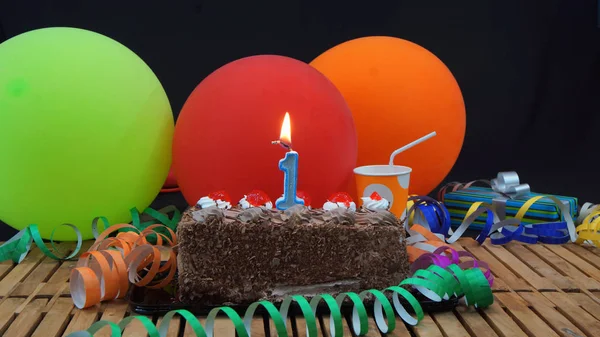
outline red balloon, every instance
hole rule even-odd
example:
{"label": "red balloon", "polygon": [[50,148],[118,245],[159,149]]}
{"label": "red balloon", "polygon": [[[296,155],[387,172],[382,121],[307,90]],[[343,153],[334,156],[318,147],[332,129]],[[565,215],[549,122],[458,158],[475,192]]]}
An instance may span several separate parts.
{"label": "red balloon", "polygon": [[177,187],[177,181],[174,174],[172,169],[171,169],[163,186],[163,188],[172,188]]}
{"label": "red balloon", "polygon": [[160,191],[162,193],[168,193],[179,192],[180,190],[177,184],[177,181],[174,175],[173,170],[172,168],[171,168],[165,182],[164,182],[163,186]]}
{"label": "red balloon", "polygon": [[183,195],[189,204],[194,204],[202,197],[215,190],[226,190],[236,203],[248,191],[256,189],[264,190],[274,201],[283,194],[284,173],[278,167],[279,160],[285,156],[286,150],[270,141],[278,140],[285,113],[290,112],[293,149],[299,153],[297,189],[306,191],[312,196],[316,207],[320,207],[331,193],[349,190],[357,160],[357,137],[352,115],[343,97],[334,85],[322,74],[306,63],[287,57],[272,55],[260,55],[240,59],[219,68],[200,83],[187,100],[177,120],[173,145],[173,168]]}

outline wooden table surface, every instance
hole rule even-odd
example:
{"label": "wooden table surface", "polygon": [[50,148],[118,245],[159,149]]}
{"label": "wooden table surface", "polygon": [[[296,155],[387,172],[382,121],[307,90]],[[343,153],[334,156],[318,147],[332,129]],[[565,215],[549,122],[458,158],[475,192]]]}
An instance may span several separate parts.
{"label": "wooden table surface", "polygon": [[[416,328],[399,324],[390,336],[504,336],[508,337],[519,336],[600,336],[600,249],[572,244],[561,245],[527,244],[512,242],[504,246],[495,246],[487,242],[481,246],[471,239],[461,239],[454,247],[471,252],[478,259],[488,262],[496,278],[493,287],[495,303],[486,309],[480,310],[459,306],[453,311],[427,315]],[[19,266],[6,261],[0,264],[0,335],[10,337],[52,337],[65,336],[71,332],[85,329],[99,319],[117,322],[130,314],[127,301],[110,301],[85,310],[75,309],[69,296],[68,281],[69,273],[76,262],[57,262],[45,256],[35,247]],[[257,318],[252,330],[252,336],[275,336],[274,332],[269,323]],[[236,332],[228,320],[218,320],[215,327],[215,336],[234,337]],[[168,336],[194,336],[188,326],[177,320],[171,325]],[[289,325],[289,336],[304,336],[303,321],[296,317]],[[144,330],[134,322],[125,329],[123,336],[145,336]],[[381,336],[373,321],[368,336]],[[94,336],[109,336],[108,328],[104,328]],[[328,318],[320,318],[321,327],[328,326]],[[352,336],[347,323],[344,327],[345,335]],[[71,249],[70,243],[63,243],[63,248]],[[160,321],[161,317],[152,317],[155,323]],[[321,334],[328,336],[327,332],[322,329]]]}

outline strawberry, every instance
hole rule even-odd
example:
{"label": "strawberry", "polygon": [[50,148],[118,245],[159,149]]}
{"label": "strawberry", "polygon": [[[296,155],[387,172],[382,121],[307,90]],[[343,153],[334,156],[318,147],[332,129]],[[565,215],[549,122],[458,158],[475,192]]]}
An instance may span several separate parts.
{"label": "strawberry", "polygon": [[370,196],[371,199],[377,201],[383,200],[382,199],[382,198],[375,190]]}
{"label": "strawberry", "polygon": [[346,207],[350,207],[351,202],[353,202],[353,201],[349,194],[345,192],[338,192],[331,195],[328,200],[331,202],[336,203],[343,203]]}
{"label": "strawberry", "polygon": [[246,200],[254,207],[258,207],[266,205],[267,203],[271,201],[269,197],[264,191],[260,190],[253,190],[246,194]]}
{"label": "strawberry", "polygon": [[311,199],[309,195],[306,192],[298,190],[296,194],[298,198],[303,200],[304,202],[304,206],[309,207],[311,204]]}
{"label": "strawberry", "polygon": [[220,200],[226,202],[231,202],[231,200],[229,196],[226,191],[220,190],[218,191],[212,192],[209,194],[208,195],[209,198],[216,201],[216,200]]}

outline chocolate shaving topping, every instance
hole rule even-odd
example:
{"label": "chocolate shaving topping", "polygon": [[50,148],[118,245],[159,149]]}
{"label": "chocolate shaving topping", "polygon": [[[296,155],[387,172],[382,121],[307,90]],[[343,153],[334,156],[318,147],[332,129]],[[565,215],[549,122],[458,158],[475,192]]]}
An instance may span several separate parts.
{"label": "chocolate shaving topping", "polygon": [[356,224],[356,220],[354,212],[347,210],[349,209],[341,208],[336,208],[330,211],[323,212],[322,217],[326,224],[341,225],[346,225],[351,226]]}
{"label": "chocolate shaving topping", "polygon": [[302,205],[295,205],[282,212],[278,212],[273,215],[275,219],[279,220],[286,225],[293,226],[304,224],[309,224],[312,217],[308,208]]}
{"label": "chocolate shaving topping", "polygon": [[247,223],[262,224],[271,220],[271,216],[269,211],[262,207],[252,207],[254,208],[249,208],[242,211],[237,215],[237,219],[238,219],[243,223]]}
{"label": "chocolate shaving topping", "polygon": [[375,210],[371,211],[368,211],[357,215],[357,222],[362,225],[385,226],[400,226],[398,220],[394,214],[386,210]]}
{"label": "chocolate shaving topping", "polygon": [[217,207],[209,207],[201,210],[193,211],[192,214],[194,220],[200,222],[205,223],[208,225],[216,225],[223,222],[225,216],[223,211]]}

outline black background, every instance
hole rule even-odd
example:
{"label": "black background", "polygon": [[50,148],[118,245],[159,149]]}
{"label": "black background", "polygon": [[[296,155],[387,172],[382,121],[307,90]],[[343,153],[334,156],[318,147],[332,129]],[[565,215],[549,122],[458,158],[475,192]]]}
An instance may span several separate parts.
{"label": "black background", "polygon": [[[437,55],[452,71],[462,90],[467,109],[467,133],[461,154],[447,180],[466,181],[479,178],[491,178],[501,170],[517,170],[523,181],[529,183],[534,191],[580,197],[580,201],[600,202],[598,187],[598,161],[600,113],[600,32],[596,0],[453,0],[334,1],[294,0],[263,0],[91,1],[71,0],[37,1],[1,0],[0,5],[0,41],[33,29],[56,26],[68,26],[92,30],[117,40],[130,48],[149,64],[164,85],[176,116],[188,95],[201,80],[217,68],[238,58],[259,54],[280,54],[308,62],[330,47],[353,38],[374,35],[396,36],[419,44]],[[178,193],[158,196],[155,207],[173,203],[184,208],[185,202]],[[5,239],[15,231],[0,224],[0,240]]]}

